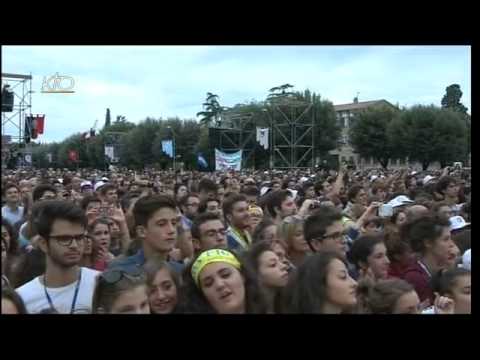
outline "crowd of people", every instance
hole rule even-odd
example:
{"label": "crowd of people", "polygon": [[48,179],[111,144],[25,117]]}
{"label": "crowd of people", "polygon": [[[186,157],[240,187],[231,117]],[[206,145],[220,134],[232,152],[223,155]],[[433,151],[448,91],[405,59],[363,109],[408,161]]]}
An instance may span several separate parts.
{"label": "crowd of people", "polygon": [[177,314],[181,313],[238,314],[466,314],[471,312],[471,177],[469,169],[447,167],[438,171],[414,171],[410,168],[394,170],[375,169],[355,170],[343,165],[337,170],[313,169],[208,172],[147,170],[139,172],[122,168],[108,170],[28,169],[7,170],[2,172],[2,314]]}

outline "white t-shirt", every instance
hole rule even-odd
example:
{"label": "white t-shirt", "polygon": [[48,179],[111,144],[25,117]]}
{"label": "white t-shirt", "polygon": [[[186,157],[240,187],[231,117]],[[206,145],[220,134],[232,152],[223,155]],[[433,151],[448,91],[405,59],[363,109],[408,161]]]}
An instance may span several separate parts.
{"label": "white t-shirt", "polygon": [[[43,310],[51,308],[45,293],[43,284],[39,281],[40,277],[36,278],[16,289],[17,293],[21,296],[26,306],[28,313],[35,314]],[[75,307],[74,313],[92,313],[92,300],[97,276],[101,272],[83,267],[82,268],[81,280]],[[70,313],[76,287],[77,281],[64,287],[56,288],[47,288],[47,291],[55,308],[59,313],[66,314]]]}

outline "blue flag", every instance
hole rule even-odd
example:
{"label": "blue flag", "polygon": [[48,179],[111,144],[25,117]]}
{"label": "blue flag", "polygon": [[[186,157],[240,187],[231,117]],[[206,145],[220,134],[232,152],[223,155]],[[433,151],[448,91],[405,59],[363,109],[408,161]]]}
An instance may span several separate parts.
{"label": "blue flag", "polygon": [[173,158],[173,141],[171,140],[166,140],[162,141],[162,151],[164,152],[172,158]]}
{"label": "blue flag", "polygon": [[204,168],[208,168],[208,164],[204,157],[203,158],[202,154],[198,154],[198,159],[197,157],[198,164],[199,166]]}

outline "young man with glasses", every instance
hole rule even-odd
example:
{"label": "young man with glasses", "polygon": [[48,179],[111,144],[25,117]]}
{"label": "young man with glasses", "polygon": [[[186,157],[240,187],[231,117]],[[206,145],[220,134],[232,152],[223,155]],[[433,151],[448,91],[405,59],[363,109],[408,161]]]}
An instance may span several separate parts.
{"label": "young man with glasses", "polygon": [[208,250],[216,248],[228,250],[225,225],[219,216],[211,213],[205,213],[198,216],[193,223],[191,230],[193,243],[195,254]]}
{"label": "young man with glasses", "polygon": [[36,278],[17,289],[25,304],[29,313],[39,313],[43,310],[48,309],[54,310],[58,313],[70,314],[77,313],[90,313],[95,283],[95,279],[99,272],[94,270],[79,266],[83,253],[85,240],[86,222],[86,217],[81,208],[68,201],[45,201],[41,206],[39,216],[33,221],[39,236],[38,247],[46,254],[46,269],[44,274]]}
{"label": "young man with glasses", "polygon": [[193,220],[198,213],[200,204],[200,198],[195,194],[190,193],[186,195],[179,201],[179,205],[182,212],[182,223],[185,228],[190,229],[192,225]]}
{"label": "young man with glasses", "polygon": [[340,211],[335,208],[328,206],[320,206],[314,213],[305,220],[304,231],[305,239],[313,252],[328,251],[333,251],[340,255],[344,259],[346,259],[347,247],[347,242],[344,233],[344,229],[342,223],[342,215]]}

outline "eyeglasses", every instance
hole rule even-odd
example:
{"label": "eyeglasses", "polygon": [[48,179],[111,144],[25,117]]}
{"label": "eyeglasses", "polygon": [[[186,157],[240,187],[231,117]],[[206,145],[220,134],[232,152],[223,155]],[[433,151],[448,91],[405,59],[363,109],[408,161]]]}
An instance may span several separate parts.
{"label": "eyeglasses", "polygon": [[343,233],[344,232],[338,232],[331,234],[322,236],[322,239],[328,239],[339,240],[343,240],[345,236]]}
{"label": "eyeglasses", "polygon": [[77,243],[78,244],[83,243],[83,242],[86,238],[86,234],[81,234],[77,235],[51,235],[48,237],[54,239],[61,245],[67,247],[71,246],[74,239]]}
{"label": "eyeglasses", "polygon": [[101,274],[99,279],[109,284],[114,284],[118,282],[124,278],[133,279],[142,277],[144,273],[143,272],[139,267],[135,267],[132,271],[116,270],[110,270],[106,271]]}
{"label": "eyeglasses", "polygon": [[205,233],[205,236],[211,237],[220,235],[221,237],[225,236],[226,232],[226,230],[225,229],[221,229],[219,230],[210,230]]}

